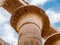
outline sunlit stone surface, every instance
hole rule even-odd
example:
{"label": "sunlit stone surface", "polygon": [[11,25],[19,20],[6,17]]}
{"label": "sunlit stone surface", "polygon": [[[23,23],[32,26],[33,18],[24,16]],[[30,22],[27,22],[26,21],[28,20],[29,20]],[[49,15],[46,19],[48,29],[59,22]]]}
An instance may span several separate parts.
{"label": "sunlit stone surface", "polygon": [[4,4],[5,0],[0,0],[0,6],[2,6]]}
{"label": "sunlit stone surface", "polygon": [[60,45],[60,40],[59,40],[57,41],[52,45]]}

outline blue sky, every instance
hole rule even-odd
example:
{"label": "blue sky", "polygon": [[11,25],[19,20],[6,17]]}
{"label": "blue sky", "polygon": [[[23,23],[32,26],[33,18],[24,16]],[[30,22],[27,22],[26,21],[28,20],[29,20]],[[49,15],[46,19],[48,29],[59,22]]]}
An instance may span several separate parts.
{"label": "blue sky", "polygon": [[[41,8],[45,11],[49,18],[52,25],[56,27],[55,28],[59,29],[56,31],[60,31],[60,0],[28,0],[26,1],[30,3],[30,5],[35,5]],[[0,7],[0,38],[1,38],[7,42],[11,44],[9,45],[17,45],[18,35],[15,31],[10,25],[10,20],[11,14],[7,12],[4,8]]]}

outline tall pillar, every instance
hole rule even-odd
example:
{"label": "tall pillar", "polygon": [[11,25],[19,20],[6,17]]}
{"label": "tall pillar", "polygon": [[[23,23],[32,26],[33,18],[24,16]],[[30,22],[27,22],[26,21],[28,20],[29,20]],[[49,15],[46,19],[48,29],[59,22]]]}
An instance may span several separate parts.
{"label": "tall pillar", "polygon": [[[35,6],[31,5],[27,5],[27,3],[23,1],[19,0],[21,1],[17,0],[5,0],[5,1],[2,5],[2,7],[6,9],[6,10],[12,14],[11,18],[11,22],[10,20],[11,24],[12,28],[13,27],[18,34],[19,36],[18,45],[42,45],[41,36],[41,32],[42,30],[46,30],[47,29],[48,31],[49,27],[49,20],[47,16],[43,10]],[[46,24],[47,24],[47,25],[46,26]]]}
{"label": "tall pillar", "polygon": [[[19,0],[4,0],[2,5],[3,8],[5,8],[6,10],[12,14],[13,14],[11,18],[11,24],[13,28],[16,30],[16,31],[19,35],[20,36],[21,34],[20,34],[20,31],[21,29],[20,29],[20,26],[22,28],[21,25],[22,25],[28,22],[34,23],[32,24],[31,26],[33,25],[33,27],[35,28],[35,27],[34,27],[35,25],[33,25],[33,24],[35,24],[38,25],[40,32],[39,32],[40,36],[38,36],[39,38],[38,39],[40,39],[41,40],[41,30],[42,30],[42,37],[44,37],[45,38],[48,37],[49,35],[53,33],[48,33],[49,31],[52,31],[48,29],[51,28],[49,24],[49,20],[45,13],[43,10],[35,6],[27,5],[27,3],[23,1],[19,1]],[[31,35],[32,38],[32,34],[31,33],[32,33],[32,31],[34,30],[35,32],[33,32],[34,35],[36,39],[37,38],[37,34],[38,32],[35,31],[33,28],[31,29],[32,30],[31,33],[27,33],[28,35]],[[23,32],[25,32],[25,31],[23,31],[21,32],[24,35]],[[55,30],[52,30],[55,33]],[[28,28],[26,30],[30,30]],[[26,37],[30,37],[25,35]],[[36,28],[37,30],[38,28]],[[21,38],[19,37],[19,39]],[[32,40],[33,42],[35,42]],[[30,26],[30,25],[28,27]],[[27,31],[27,32],[29,32]],[[28,42],[30,42],[28,41]],[[25,5],[26,5],[26,6]],[[19,7],[19,8],[18,7]],[[18,8],[18,9],[17,8]],[[15,11],[15,12],[14,11]],[[13,12],[14,12],[14,13]],[[25,27],[26,28],[26,27]],[[30,27],[31,28],[31,27]],[[24,28],[23,28],[24,29]],[[32,29],[33,29],[33,30]],[[35,33],[35,34],[34,34]],[[35,39],[34,39],[35,40]],[[41,42],[41,41],[40,41]],[[40,44],[41,44],[41,43]]]}
{"label": "tall pillar", "polygon": [[[21,0],[19,1],[19,0],[14,0],[14,1],[13,0],[3,0],[1,1],[2,3],[0,5],[1,6],[6,9],[6,10],[12,14],[13,14],[11,18],[11,24],[12,26],[16,31],[19,35],[18,45],[24,44],[23,45],[28,45],[29,42],[29,45],[32,45],[33,42],[33,45],[37,44],[36,45],[41,45],[41,41],[40,40],[41,40],[41,35],[42,35],[43,38],[46,39],[45,45],[49,45],[50,44],[50,45],[58,45],[58,44],[60,45],[59,42],[60,42],[60,39],[59,38],[60,38],[60,33],[57,33],[57,31],[53,27],[49,25],[50,23],[49,23],[49,20],[44,11],[41,9],[37,7],[32,5],[27,5],[27,3],[25,1],[22,1]],[[41,31],[42,31],[42,34],[41,34]],[[51,41],[54,41],[51,43]],[[32,28],[32,27],[34,27]],[[40,34],[40,36],[39,35]],[[59,40],[57,41],[57,40]],[[19,8],[18,7],[19,7]],[[18,9],[17,8],[18,8]],[[14,11],[15,11],[15,12]],[[14,13],[13,12],[14,12]],[[56,33],[56,34],[55,34]],[[21,42],[21,43],[20,43]],[[54,43],[55,42],[55,43]]]}
{"label": "tall pillar", "polygon": [[[20,0],[1,0],[0,2],[0,6],[1,6],[7,10],[8,12],[12,14],[18,7],[23,7],[21,6],[30,5],[28,3],[23,0],[22,1]],[[56,32],[56,30],[51,26],[50,25],[50,30],[42,30],[42,37],[46,39],[46,38],[52,34],[52,33],[49,33],[53,31],[53,33],[57,33]]]}
{"label": "tall pillar", "polygon": [[41,33],[41,30],[39,26],[33,23],[29,23],[29,22],[25,24],[20,28],[19,33],[20,37],[19,35],[18,45],[42,45],[41,42],[42,44],[41,39],[41,35],[40,37]]}
{"label": "tall pillar", "polygon": [[[28,6],[24,6],[20,8],[20,7],[14,12],[11,18],[11,24],[12,26],[16,31],[19,35],[18,45],[22,45],[20,44],[25,45],[38,45],[36,44],[41,45],[42,45],[41,42],[41,31],[44,30],[48,30],[49,28],[49,20],[47,16],[46,15],[43,10],[35,6],[31,5],[26,5]],[[47,25],[46,26],[46,24],[47,24]]]}

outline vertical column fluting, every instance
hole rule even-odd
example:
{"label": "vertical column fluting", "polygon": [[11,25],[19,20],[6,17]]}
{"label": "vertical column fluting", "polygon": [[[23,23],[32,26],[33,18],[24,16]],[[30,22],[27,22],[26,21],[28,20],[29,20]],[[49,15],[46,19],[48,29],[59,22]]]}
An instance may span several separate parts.
{"label": "vertical column fluting", "polygon": [[18,45],[42,45],[41,42],[42,44],[41,38],[40,34],[41,36],[41,31],[39,30],[42,30],[38,27],[39,26],[33,23],[26,23],[20,28],[19,33],[20,36],[19,37]]}

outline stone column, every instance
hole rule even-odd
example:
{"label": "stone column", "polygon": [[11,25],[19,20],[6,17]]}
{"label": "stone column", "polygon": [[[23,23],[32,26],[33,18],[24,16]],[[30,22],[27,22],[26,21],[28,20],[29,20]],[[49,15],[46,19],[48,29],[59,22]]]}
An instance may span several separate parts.
{"label": "stone column", "polygon": [[[2,6],[4,8],[10,13],[12,14],[18,7],[23,7],[21,6],[30,5],[28,3],[23,0],[1,0],[0,3],[0,8]],[[56,30],[51,26],[50,25],[50,30],[42,30],[42,37],[45,39],[53,33],[50,33],[50,32],[54,31],[52,32],[55,33],[56,33]]]}
{"label": "stone column", "polygon": [[[0,6],[1,6],[4,8],[9,12],[14,15],[12,15],[12,17],[11,17],[11,24],[12,26],[16,30],[17,33],[19,34],[20,37],[20,33],[17,32],[20,32],[21,29],[20,29],[21,25],[23,25],[24,23],[31,22],[37,24],[40,27],[40,32],[39,33],[40,33],[40,37],[41,37],[41,30],[42,30],[42,37],[46,39],[47,37],[50,36],[52,33],[50,33],[51,32],[53,31],[54,34],[56,32],[55,29],[54,30],[51,30],[51,29],[53,29],[52,27],[50,27],[50,25],[49,25],[49,20],[44,11],[41,9],[35,6],[27,5],[27,3],[25,1],[22,1],[20,0],[20,1],[19,0],[2,0],[3,3],[2,2]],[[36,32],[35,38],[38,32]],[[32,15],[32,16],[29,16],[29,15]],[[24,18],[26,16],[26,18]],[[24,22],[25,20],[26,22]],[[27,30],[28,28],[26,29]],[[49,28],[50,28],[50,31]],[[34,34],[34,31],[33,34]],[[13,13],[13,12],[15,12]],[[37,18],[39,18],[37,19]],[[34,19],[32,20],[32,19]],[[23,22],[21,23],[21,22]],[[41,38],[40,39],[41,40]],[[19,7],[19,8],[18,7]],[[18,9],[17,8],[18,8]],[[33,16],[33,17],[32,16]],[[29,17],[29,18],[28,18]],[[31,17],[32,17],[32,18]],[[23,21],[22,21],[23,20]],[[34,26],[33,26],[34,27]],[[36,28],[37,29],[37,28]],[[48,32],[49,32],[49,33]],[[28,34],[28,33],[27,34]],[[29,34],[30,35],[30,34]],[[20,39],[20,38],[19,38]],[[41,43],[41,42],[40,43]]]}
{"label": "stone column", "polygon": [[[10,20],[11,24],[11,25],[16,31],[19,35],[18,45],[38,45],[36,44],[41,45],[42,45],[41,42],[42,42],[41,39],[41,31],[44,30],[48,30],[49,28],[49,20],[47,16],[43,10],[35,6],[31,5],[26,5],[28,6],[19,7],[13,14],[11,18],[11,22]],[[31,41],[32,41],[32,42],[31,43]]]}
{"label": "stone column", "polygon": [[20,28],[19,33],[18,45],[42,45],[41,42],[42,44],[41,38],[40,34],[41,36],[41,30],[38,25],[37,25],[33,23],[27,23],[25,24]]}
{"label": "stone column", "polygon": [[[41,36],[41,31],[45,29],[46,31],[46,27],[48,27],[50,26],[45,25],[47,24],[45,23],[49,24],[49,20],[47,16],[45,14],[43,10],[35,6],[31,5],[27,5],[26,1],[24,4],[24,1],[14,0],[5,0],[4,4],[1,6],[4,8],[9,12],[12,14],[11,19],[10,23],[11,21],[11,26],[15,29],[19,36],[18,45],[22,45],[20,44],[24,45],[42,45]],[[44,13],[44,16],[41,15]],[[18,9],[18,7],[19,7],[19,8]],[[13,12],[14,12],[14,13],[13,14]],[[48,22],[46,22],[46,21],[47,21]],[[49,28],[47,28],[47,29],[48,29]],[[26,34],[27,34],[27,35],[26,36]],[[22,35],[23,35],[23,36],[22,37]],[[26,41],[26,42],[25,43],[25,41]],[[32,42],[31,43],[31,41],[32,41]],[[28,44],[28,43],[29,43],[30,44]]]}

